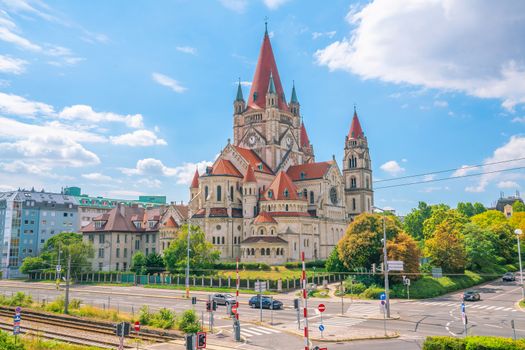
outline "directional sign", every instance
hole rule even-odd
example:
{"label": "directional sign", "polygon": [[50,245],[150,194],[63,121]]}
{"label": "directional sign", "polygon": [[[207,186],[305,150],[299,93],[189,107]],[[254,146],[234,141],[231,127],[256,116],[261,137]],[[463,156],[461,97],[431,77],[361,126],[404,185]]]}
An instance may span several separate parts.
{"label": "directional sign", "polygon": [[403,271],[404,267],[404,265],[403,261],[387,261],[388,271]]}
{"label": "directional sign", "polygon": [[19,314],[15,314],[14,318],[14,322],[20,322],[21,320],[21,315]]}
{"label": "directional sign", "polygon": [[140,322],[138,321],[137,320],[134,324],[134,330],[137,332],[141,331],[140,330]]}
{"label": "directional sign", "polygon": [[380,294],[380,300],[386,300],[386,295],[384,292]]}
{"label": "directional sign", "polygon": [[318,307],[319,312],[323,313],[326,309],[325,305],[323,304],[319,304]]}
{"label": "directional sign", "polygon": [[267,288],[266,281],[261,282],[257,281],[258,282],[255,282],[254,290],[257,292],[263,292],[267,290]]}
{"label": "directional sign", "polygon": [[320,324],[319,327],[319,329],[321,332],[325,330],[325,328],[323,324]]}

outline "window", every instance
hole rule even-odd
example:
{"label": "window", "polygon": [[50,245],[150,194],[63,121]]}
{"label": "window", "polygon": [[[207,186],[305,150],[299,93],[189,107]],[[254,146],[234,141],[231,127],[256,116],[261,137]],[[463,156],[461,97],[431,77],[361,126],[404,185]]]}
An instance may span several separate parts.
{"label": "window", "polygon": [[264,256],[265,254],[265,249],[263,248],[261,248],[261,255]]}
{"label": "window", "polygon": [[266,255],[269,256],[270,256],[270,248],[266,248]]}
{"label": "window", "polygon": [[305,174],[306,173],[302,172],[300,174],[300,179],[304,179],[305,178]]}
{"label": "window", "polygon": [[63,215],[65,217],[69,216],[68,215],[68,213],[64,212]]}
{"label": "window", "polygon": [[120,248],[116,248],[116,257],[119,258],[120,258]]}
{"label": "window", "polygon": [[117,261],[116,265],[116,269],[115,267],[116,271],[119,271],[119,264]]}
{"label": "window", "polygon": [[216,244],[216,240],[215,237],[212,237],[212,243],[215,244]]}
{"label": "window", "polygon": [[297,249],[297,244],[298,243],[294,242],[294,251],[298,250]]}
{"label": "window", "polygon": [[127,234],[124,234],[124,243],[127,243]]}
{"label": "window", "polygon": [[268,191],[268,196],[270,199],[273,198],[273,191],[271,190]]}
{"label": "window", "polygon": [[104,248],[99,248],[98,254],[98,258],[104,258]]}
{"label": "window", "polygon": [[127,248],[124,248],[123,253],[123,257],[126,258],[127,258],[127,254],[128,256],[127,252]]}
{"label": "window", "polygon": [[230,200],[233,201],[234,199],[234,188],[232,185],[230,188]]}
{"label": "window", "polygon": [[103,267],[103,263],[99,263],[99,271],[102,271]]}
{"label": "window", "polygon": [[368,209],[366,210],[370,211],[370,206],[371,208],[370,202],[370,198],[368,198]]}
{"label": "window", "polygon": [[221,230],[221,225],[216,225],[216,230]]}
{"label": "window", "polygon": [[310,191],[310,204],[314,204],[314,192],[312,191]]}
{"label": "window", "polygon": [[117,238],[116,242],[119,243],[120,243],[120,234],[117,234]]}
{"label": "window", "polygon": [[289,196],[289,192],[287,188],[286,187],[283,193],[285,198],[288,198]]}
{"label": "window", "polygon": [[135,250],[139,250],[140,248],[140,240],[136,240],[135,243]]}
{"label": "window", "polygon": [[251,255],[255,255],[255,250],[253,247],[251,250]]}
{"label": "window", "polygon": [[356,199],[354,198],[352,198],[352,208],[355,212],[356,208]]}
{"label": "window", "polygon": [[219,184],[219,186],[217,186],[217,201],[219,201],[219,203],[222,199],[222,188]]}
{"label": "window", "polygon": [[306,200],[308,196],[308,193],[307,189],[304,189],[303,192],[303,196]]}
{"label": "window", "polygon": [[351,180],[351,188],[356,188],[356,184],[357,182],[355,177],[352,177]]}
{"label": "window", "polygon": [[156,253],[156,250],[154,246],[151,250],[151,253],[154,254]]}
{"label": "window", "polygon": [[370,188],[369,179],[370,178],[366,177],[366,188],[369,189]]}
{"label": "window", "polygon": [[99,244],[103,244],[105,240],[105,238],[104,234],[99,234]]}
{"label": "window", "polygon": [[146,234],[146,243],[149,243],[149,234]]}
{"label": "window", "polygon": [[289,207],[287,203],[285,206],[285,211],[288,211],[289,209]]}
{"label": "window", "polygon": [[205,200],[208,200],[208,192],[209,192],[208,190],[208,186],[205,186],[204,192]]}
{"label": "window", "polygon": [[151,243],[155,243],[156,239],[156,234],[152,234],[151,237]]}
{"label": "window", "polygon": [[126,271],[127,269],[127,264],[125,261],[123,264],[123,271]]}
{"label": "window", "polygon": [[149,255],[149,250],[147,247],[145,250],[145,254],[146,256]]}
{"label": "window", "polygon": [[222,239],[222,243],[224,246],[225,242],[225,238],[223,235]]}
{"label": "window", "polygon": [[349,160],[349,167],[352,168],[356,168],[357,166],[357,160],[355,156],[352,156]]}

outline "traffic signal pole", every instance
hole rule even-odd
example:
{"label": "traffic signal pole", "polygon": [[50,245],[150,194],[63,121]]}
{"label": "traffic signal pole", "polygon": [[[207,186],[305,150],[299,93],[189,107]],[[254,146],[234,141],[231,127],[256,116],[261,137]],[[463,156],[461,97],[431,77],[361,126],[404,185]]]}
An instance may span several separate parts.
{"label": "traffic signal pole", "polygon": [[68,258],[67,272],[66,283],[65,302],[64,303],[64,313],[67,314],[68,314],[69,298],[70,280],[71,262],[71,251],[69,251]]}

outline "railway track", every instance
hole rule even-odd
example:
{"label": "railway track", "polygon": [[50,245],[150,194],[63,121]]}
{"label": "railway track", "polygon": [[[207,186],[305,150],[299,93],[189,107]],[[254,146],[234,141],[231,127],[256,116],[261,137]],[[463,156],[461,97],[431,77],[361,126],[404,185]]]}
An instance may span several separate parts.
{"label": "railway track", "polygon": [[[39,333],[42,337],[50,339],[55,339],[71,343],[97,346],[107,348],[113,348],[118,344],[118,340],[115,334],[115,323],[83,319],[70,316],[50,314],[29,310],[22,310],[22,322],[27,321],[39,324],[65,329],[67,333],[63,333],[35,328],[25,326],[21,327],[23,333]],[[162,343],[181,338],[177,334],[172,332],[144,329],[139,333],[131,332],[128,339],[140,339],[140,341],[151,343]],[[72,335],[70,330],[77,330],[81,334],[85,332],[97,335],[101,335],[107,338],[114,338],[114,341],[96,340],[86,335],[82,336]],[[14,315],[14,308],[0,306],[0,317],[5,317],[12,318]],[[0,328],[12,330],[12,323],[0,320]]]}

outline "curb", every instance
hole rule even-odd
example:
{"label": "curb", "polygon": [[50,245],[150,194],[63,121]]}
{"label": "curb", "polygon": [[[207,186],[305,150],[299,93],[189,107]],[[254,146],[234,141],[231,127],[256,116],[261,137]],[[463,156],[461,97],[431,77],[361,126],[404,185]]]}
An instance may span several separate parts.
{"label": "curb", "polygon": [[400,334],[396,332],[392,335],[380,336],[358,337],[354,338],[338,338],[334,339],[318,338],[310,338],[311,341],[322,342],[326,343],[343,342],[359,341],[368,340],[392,339],[400,338]]}

